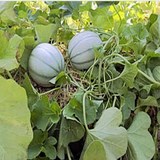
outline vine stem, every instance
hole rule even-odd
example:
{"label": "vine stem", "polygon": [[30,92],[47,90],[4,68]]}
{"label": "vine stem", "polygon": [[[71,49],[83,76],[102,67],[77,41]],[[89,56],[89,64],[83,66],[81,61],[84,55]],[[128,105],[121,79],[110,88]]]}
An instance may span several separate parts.
{"label": "vine stem", "polygon": [[[139,69],[138,68],[138,72],[141,74],[151,82],[159,86],[160,86],[160,83],[149,77],[149,76]],[[129,61],[125,58],[119,54],[112,54],[106,57],[107,58],[114,56],[117,56],[124,60],[126,64],[127,62],[129,65]],[[111,79],[105,82],[106,83],[110,82],[119,78],[120,78],[119,75],[118,77]]]}
{"label": "vine stem", "polygon": [[110,82],[114,81],[122,77],[121,76],[121,75],[118,76],[112,79],[110,79],[104,82],[104,84],[106,84]]}
{"label": "vine stem", "polygon": [[79,85],[77,81],[74,79],[75,80],[70,80],[70,82],[82,90],[84,91],[86,90],[82,87],[84,86]]}
{"label": "vine stem", "polygon": [[115,36],[114,34],[113,36],[111,36],[108,40],[104,42],[103,50],[105,50],[106,47],[109,43],[109,41],[110,43],[112,39],[116,37]]}
{"label": "vine stem", "polygon": [[52,92],[60,89],[60,87],[56,88],[54,88],[50,90],[39,94],[41,96],[48,94]]}
{"label": "vine stem", "polygon": [[88,134],[90,132],[87,124],[86,113],[86,108],[85,104],[86,96],[94,91],[86,91],[83,96],[83,114],[84,124]]}
{"label": "vine stem", "polygon": [[101,75],[102,65],[102,61],[100,61],[99,65],[99,69],[98,82],[98,87],[100,94],[101,92]]}
{"label": "vine stem", "polygon": [[138,69],[138,72],[141,74],[151,82],[159,86],[160,86],[160,83],[151,78],[146,74],[142,71]]}
{"label": "vine stem", "polygon": [[113,102],[112,107],[115,107],[116,102],[117,98],[115,95],[114,98]]}
{"label": "vine stem", "polygon": [[125,63],[130,64],[130,62],[125,58],[121,55],[116,53],[114,53],[105,57],[107,58],[111,58],[109,57],[117,56],[124,60],[124,62],[127,62]]}
{"label": "vine stem", "polygon": [[68,160],[72,160],[69,149],[68,145],[66,148],[68,159]]}
{"label": "vine stem", "polygon": [[119,28],[121,27],[122,23],[122,19],[115,5],[113,5],[113,7],[115,11],[119,18],[120,23]]}
{"label": "vine stem", "polygon": [[155,153],[153,159],[153,160],[157,160],[158,156],[158,151],[157,146],[158,148],[157,137],[158,133],[158,129],[155,125],[154,130],[155,137],[154,135],[155,150]]}
{"label": "vine stem", "polygon": [[12,79],[13,79],[12,75],[11,74],[7,69],[6,72],[9,78]]}
{"label": "vine stem", "polygon": [[91,77],[94,67],[98,62],[98,60],[95,60],[91,67],[87,70],[83,77],[83,81],[84,80],[88,73],[91,72],[90,75],[90,80],[91,78]]}

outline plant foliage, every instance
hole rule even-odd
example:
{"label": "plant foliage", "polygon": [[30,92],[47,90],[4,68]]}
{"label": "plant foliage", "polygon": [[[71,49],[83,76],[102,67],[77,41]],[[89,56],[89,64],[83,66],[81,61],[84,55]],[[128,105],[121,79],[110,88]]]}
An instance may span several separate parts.
{"label": "plant foliage", "polygon": [[[160,135],[160,92],[159,71],[154,69],[160,67],[160,18],[159,11],[160,5],[156,2],[120,2],[60,1],[15,2],[3,1],[0,4],[0,99],[1,122],[0,127],[0,159],[9,160],[28,160],[51,160],[55,159],[66,160],[76,159],[87,160],[95,159],[106,160],[157,160],[159,156],[159,143],[158,138]],[[49,43],[59,48],[63,55],[65,60],[65,70],[51,80],[53,87],[47,88],[40,87],[33,80],[28,73],[28,59],[33,49],[40,43]],[[93,65],[87,70],[78,71],[71,65],[68,53],[68,43],[74,35],[85,30],[89,30],[98,34],[103,42],[102,46],[98,48],[94,48],[95,59]]]}

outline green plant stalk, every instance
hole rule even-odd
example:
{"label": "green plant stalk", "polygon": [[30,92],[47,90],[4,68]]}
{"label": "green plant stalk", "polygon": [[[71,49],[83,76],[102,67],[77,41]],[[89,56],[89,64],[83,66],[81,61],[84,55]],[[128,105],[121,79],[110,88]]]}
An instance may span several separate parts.
{"label": "green plant stalk", "polygon": [[[106,60],[104,64],[104,70],[103,70],[103,79],[105,80],[103,81],[103,85],[105,89],[105,93],[108,93],[109,94],[109,92],[108,89],[110,84],[107,85],[107,83],[105,83],[107,81],[105,76],[106,76],[107,73],[108,77],[111,79],[113,75],[112,75],[112,72],[111,71],[107,71]],[[110,74],[109,73],[110,72]],[[111,74],[111,75],[110,75]]]}
{"label": "green plant stalk", "polygon": [[160,83],[151,78],[146,74],[142,71],[138,69],[138,72],[141,74],[151,82],[159,86],[160,86]]}
{"label": "green plant stalk", "polygon": [[69,149],[68,145],[66,148],[68,159],[68,160],[72,160]]}
{"label": "green plant stalk", "polygon": [[114,98],[113,102],[112,107],[115,107],[115,105],[117,98],[115,95]]}
{"label": "green plant stalk", "polygon": [[85,91],[84,87],[77,82],[71,74],[69,74],[70,80],[70,82],[82,90]]}
{"label": "green plant stalk", "polygon": [[101,76],[102,64],[102,59],[99,64],[99,69],[98,82],[98,89],[101,94]]}
{"label": "green plant stalk", "polygon": [[56,87],[58,88],[54,88],[50,90],[39,94],[41,96],[48,94],[52,92],[60,89],[60,87]]}
{"label": "green plant stalk", "polygon": [[87,123],[86,115],[86,111],[85,100],[87,95],[93,92],[91,91],[86,91],[83,96],[83,113],[84,125],[88,134],[89,134],[90,131],[89,130]]}
{"label": "green plant stalk", "polygon": [[[98,30],[97,32],[103,34],[110,36],[112,36],[112,34]],[[97,27],[91,27],[89,28],[96,29],[97,31]],[[99,27],[98,29],[100,29]]]}
{"label": "green plant stalk", "polygon": [[[106,68],[107,70],[106,64],[106,60],[104,63],[103,76],[103,80],[105,83],[106,79]],[[105,92],[108,92],[108,89],[106,84],[104,84]]]}
{"label": "green plant stalk", "polygon": [[112,36],[108,39],[108,40],[104,42],[103,50],[105,50],[106,46],[110,43],[108,42],[112,42],[110,41],[116,36],[114,35]]}
{"label": "green plant stalk", "polygon": [[95,60],[91,67],[89,68],[85,74],[84,73],[83,79],[83,81],[89,72],[90,72],[90,76],[89,80],[91,81],[91,76],[93,72],[94,66],[97,64],[98,60]]}
{"label": "green plant stalk", "polygon": [[91,94],[92,97],[98,100],[104,100],[104,95],[101,96],[103,97],[98,97],[95,95]]}
{"label": "green plant stalk", "polygon": [[147,68],[147,72],[150,77],[154,80],[155,80],[151,71],[150,68]]}
{"label": "green plant stalk", "polygon": [[[141,74],[151,82],[159,86],[160,86],[160,83],[149,77],[149,76],[139,69],[138,68],[138,72]],[[113,56],[117,56],[124,60],[126,63],[130,64],[128,60],[121,55],[119,54],[112,54],[110,55],[105,58],[109,58]],[[119,78],[121,77],[119,75],[118,77],[111,79],[105,82],[106,83],[110,82]]]}
{"label": "green plant stalk", "polygon": [[158,149],[157,137],[158,131],[158,127],[156,125],[154,128],[154,137],[155,149],[155,153],[153,159],[153,160],[157,160],[158,158],[158,151],[157,147]]}
{"label": "green plant stalk", "polygon": [[107,109],[110,101],[110,98],[108,98],[105,108],[106,109]]}
{"label": "green plant stalk", "polygon": [[47,132],[48,131],[53,127],[54,123],[53,123],[47,128]]}
{"label": "green plant stalk", "polygon": [[113,7],[115,11],[119,18],[120,23],[119,28],[121,27],[122,23],[122,19],[115,5],[113,5]]}
{"label": "green plant stalk", "polygon": [[124,60],[125,63],[130,64],[130,62],[125,58],[121,55],[116,53],[114,53],[112,54],[107,56],[106,58],[111,58],[109,57],[117,56]]}
{"label": "green plant stalk", "polygon": [[12,75],[11,74],[7,69],[6,72],[9,78],[12,79],[13,79]]}
{"label": "green plant stalk", "polygon": [[114,81],[122,77],[121,76],[121,75],[118,76],[112,79],[110,79],[103,83],[106,84],[110,82]]}

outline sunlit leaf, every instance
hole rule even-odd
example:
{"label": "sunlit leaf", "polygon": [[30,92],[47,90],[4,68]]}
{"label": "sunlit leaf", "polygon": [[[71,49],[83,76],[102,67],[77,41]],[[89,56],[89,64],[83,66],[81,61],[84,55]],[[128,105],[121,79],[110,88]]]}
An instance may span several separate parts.
{"label": "sunlit leaf", "polygon": [[28,159],[27,158],[27,148],[31,141],[33,136],[32,134],[32,130],[30,122],[30,113],[27,104],[27,97],[24,89],[18,85],[15,81],[11,80],[5,80],[4,78],[0,77],[0,106],[0,110],[1,114],[0,117],[1,121],[0,128],[0,155],[1,159],[6,160],[12,159],[17,160],[21,159],[22,160]]}
{"label": "sunlit leaf", "polygon": [[50,24],[46,25],[36,24],[35,26],[35,30],[37,37],[39,43],[45,42],[49,42],[50,39],[53,33],[55,33],[57,30],[57,25],[55,24]]}
{"label": "sunlit leaf", "polygon": [[6,37],[4,32],[2,31],[0,31],[0,36],[3,36],[3,39],[0,39],[1,42],[2,43],[0,44],[4,46],[0,49],[0,68],[5,69],[9,71],[13,69],[18,68],[19,64],[17,60],[20,59],[24,50],[24,43],[22,38],[17,35],[14,35],[8,42],[8,39]]}
{"label": "sunlit leaf", "polygon": [[4,11],[9,8],[13,8],[13,6],[14,6],[16,2],[2,1],[0,3],[0,13]]}
{"label": "sunlit leaf", "polygon": [[94,26],[100,28],[105,29],[109,29],[113,27],[113,21],[114,21],[113,17],[111,13],[107,12],[107,8],[103,7],[104,8],[98,8],[95,10],[93,10],[89,13],[91,13],[90,16],[92,22]]}
{"label": "sunlit leaf", "polygon": [[[85,144],[84,151],[88,148],[90,143],[94,140],[98,140],[102,143],[101,146],[103,145],[106,152],[106,159],[110,159],[115,160],[125,154],[127,147],[127,132],[124,127],[119,127],[120,124],[122,120],[122,115],[120,111],[116,108],[113,107],[103,111],[102,115],[96,124],[94,128],[89,131],[90,135],[87,136],[89,137],[93,137]],[[99,158],[97,155],[95,158]],[[94,152],[93,154],[95,154]],[[85,155],[85,152],[84,153]]]}

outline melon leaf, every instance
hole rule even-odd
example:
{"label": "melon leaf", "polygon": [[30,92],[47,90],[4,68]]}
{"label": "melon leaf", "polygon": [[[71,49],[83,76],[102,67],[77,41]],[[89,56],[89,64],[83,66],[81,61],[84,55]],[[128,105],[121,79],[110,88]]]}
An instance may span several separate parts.
{"label": "melon leaf", "polygon": [[34,124],[37,128],[43,130],[41,131],[45,131],[47,127],[50,124],[48,123],[52,123],[54,124],[58,122],[59,121],[61,112],[60,107],[56,101],[54,101],[50,103],[49,98],[46,96],[41,96],[34,106],[34,108],[32,112],[32,120]]}
{"label": "melon leaf", "polygon": [[15,81],[11,80],[5,80],[4,78],[0,77],[0,107],[0,113],[1,111],[0,118],[1,121],[0,126],[0,159],[7,160],[12,160],[10,159],[17,160],[26,160],[27,158],[27,148],[31,141],[33,136],[32,134],[32,130],[30,122],[30,113],[27,104],[27,97],[24,89],[18,85],[17,85]]}
{"label": "melon leaf", "polygon": [[100,141],[98,140],[96,140],[92,142],[88,147],[84,155],[84,160],[92,160],[90,159],[94,160],[98,160],[97,159],[98,156],[100,160],[106,160],[106,155],[105,148],[104,144]]}
{"label": "melon leaf", "polygon": [[[101,146],[101,150],[103,152],[102,150],[105,149],[106,157],[106,159],[110,159],[115,160],[122,156],[126,153],[127,147],[127,132],[125,128],[119,126],[122,120],[122,114],[120,110],[114,107],[108,109],[103,111],[102,115],[96,124],[94,129],[91,129],[88,136],[82,153],[84,153],[85,158],[87,153],[87,150],[92,150],[93,153],[91,154],[96,154],[95,153],[92,148],[90,148],[91,143],[95,140],[98,140],[100,143],[97,144],[97,146]],[[95,155],[95,158],[99,160],[98,153],[97,156]],[[92,155],[90,155],[91,156],[90,159],[92,159]],[[92,147],[94,146],[92,143]],[[81,156],[82,160],[84,157],[82,158]],[[102,146],[103,144],[103,148]]]}
{"label": "melon leaf", "polygon": [[0,36],[1,36],[4,38],[0,40],[0,69],[5,69],[9,71],[11,71],[13,69],[18,68],[19,64],[17,60],[20,59],[24,50],[24,43],[22,38],[17,35],[14,35],[8,42],[8,39],[6,37],[4,32],[2,31],[0,31]]}
{"label": "melon leaf", "polygon": [[57,25],[55,24],[41,25],[43,24],[36,24],[35,26],[35,30],[37,37],[39,43],[45,42],[49,42],[50,39],[53,33],[57,31]]}
{"label": "melon leaf", "polygon": [[127,154],[130,160],[138,160],[143,159],[148,160],[152,159],[153,156],[155,152],[155,147],[154,142],[151,135],[148,131],[148,129],[151,123],[150,117],[144,112],[139,112],[135,117],[132,124],[131,125],[128,130],[128,136],[129,144],[127,152]]}

